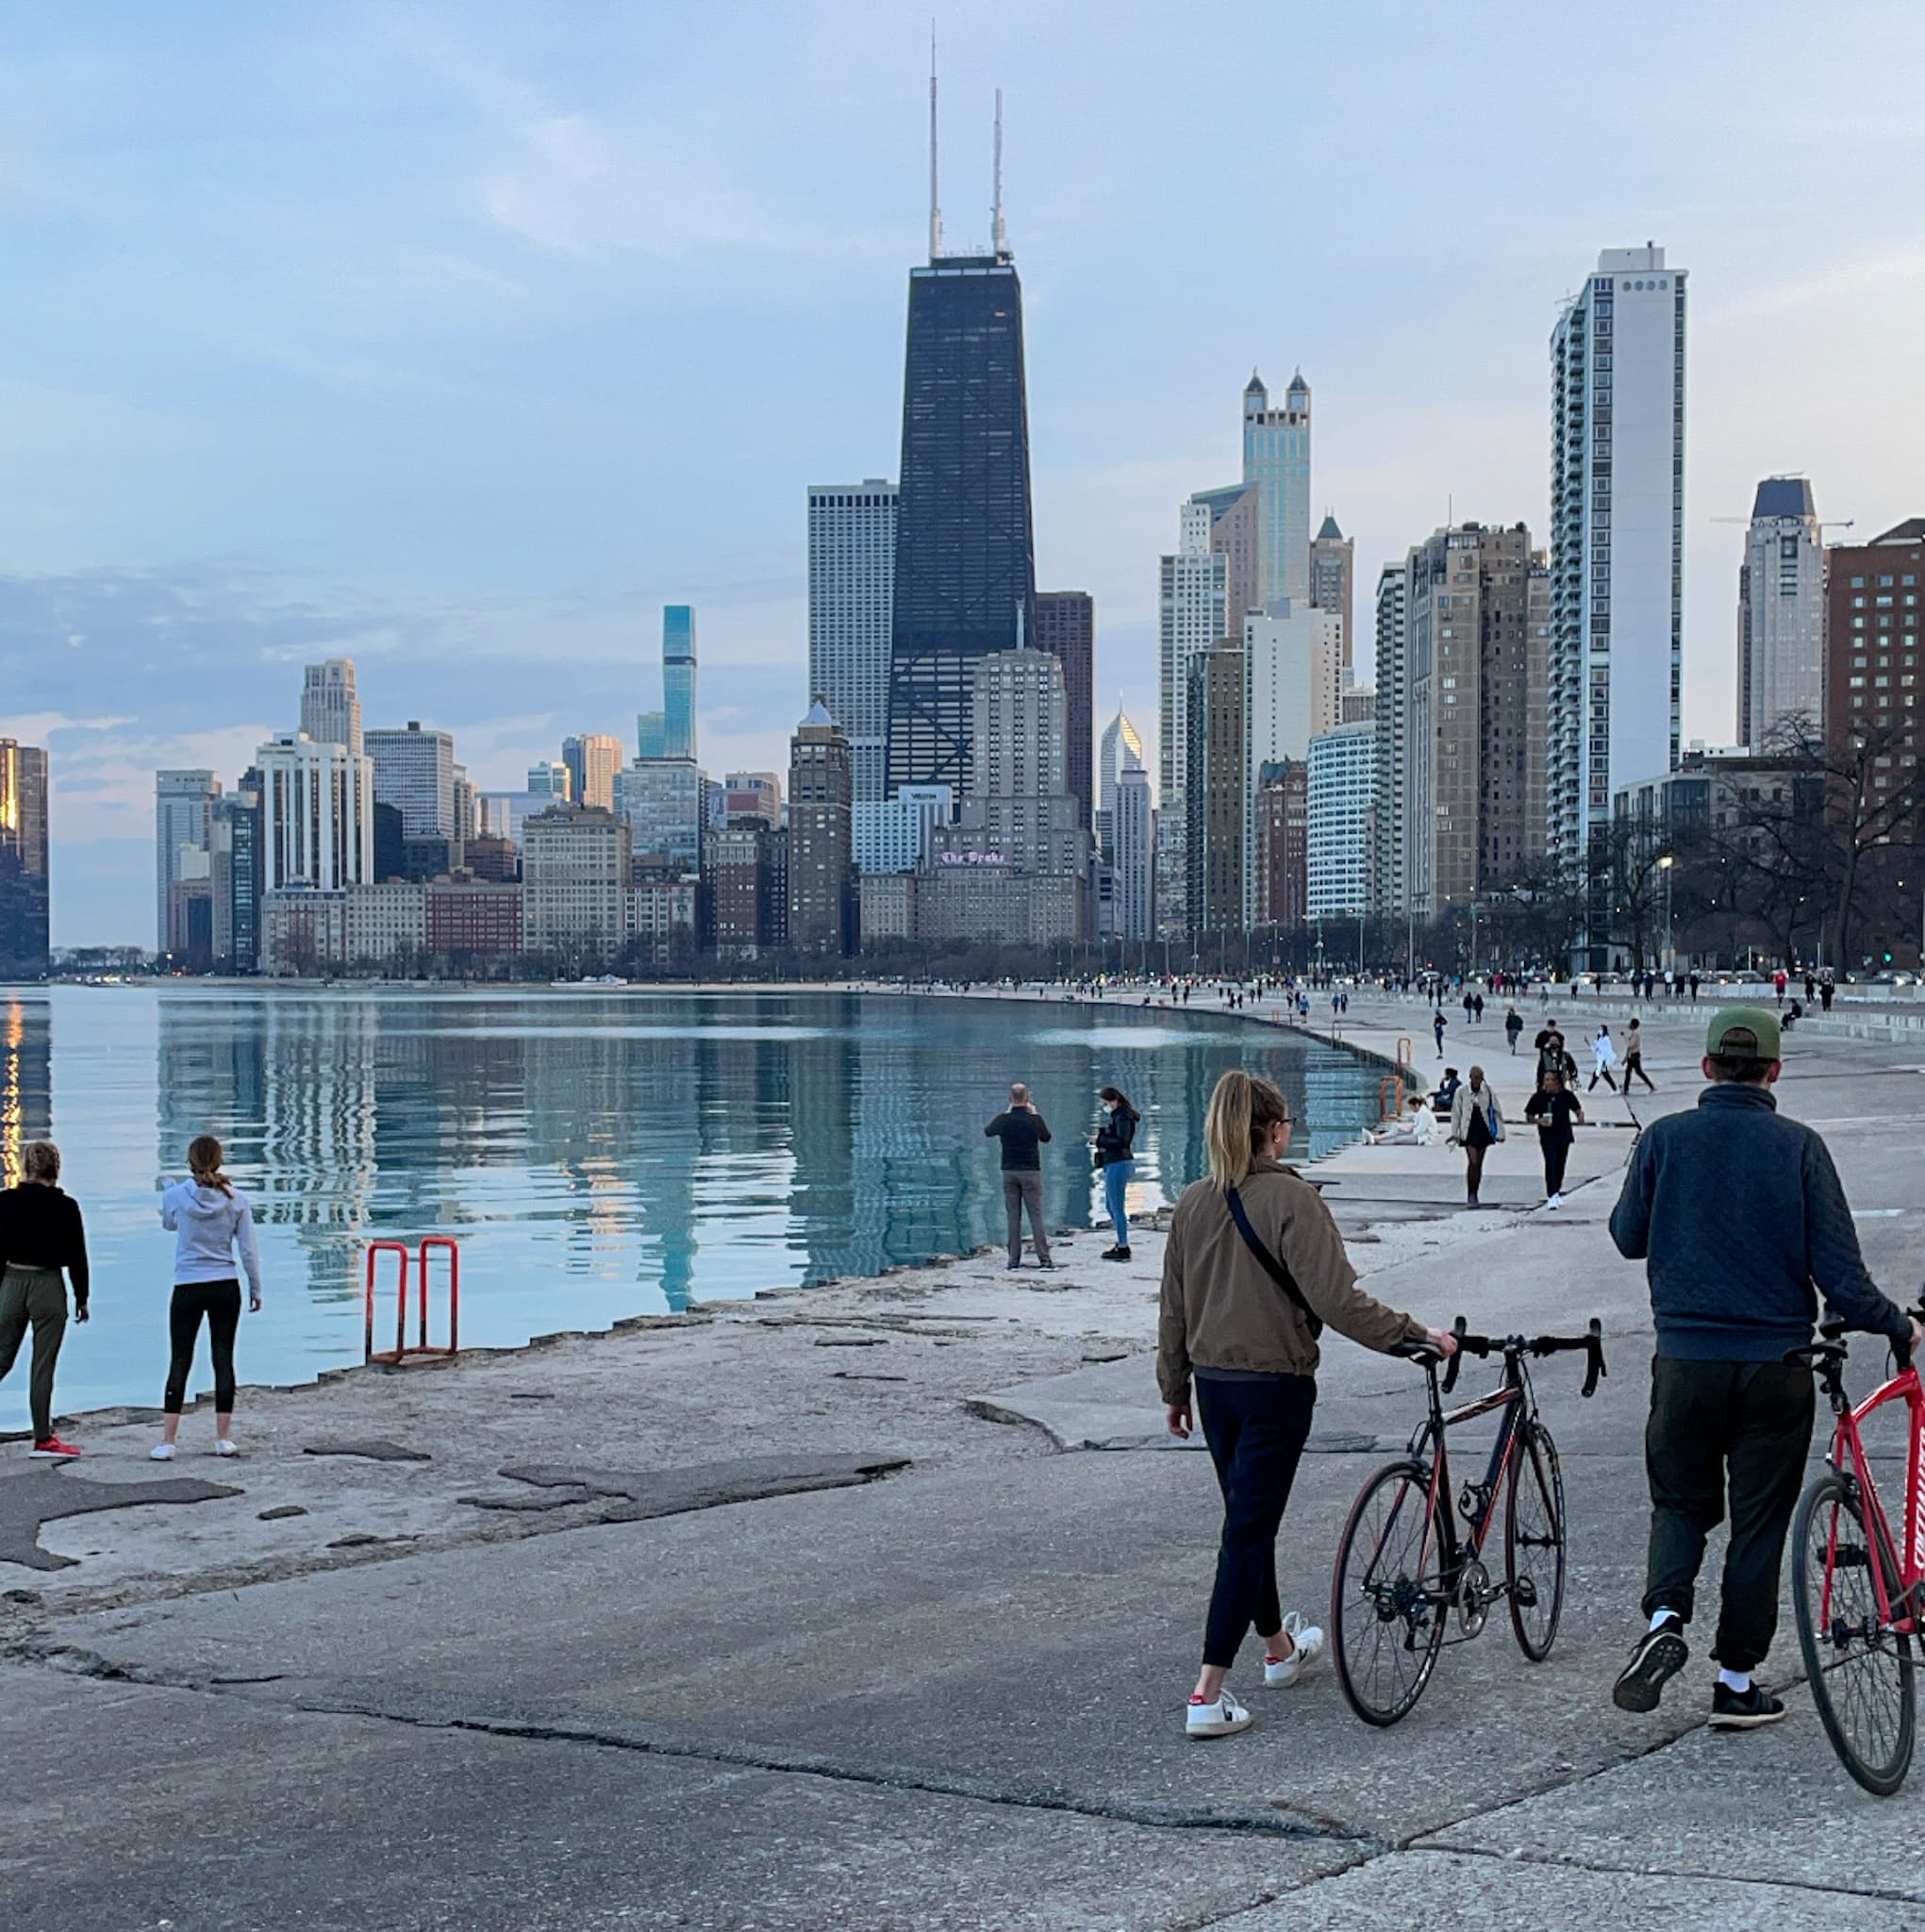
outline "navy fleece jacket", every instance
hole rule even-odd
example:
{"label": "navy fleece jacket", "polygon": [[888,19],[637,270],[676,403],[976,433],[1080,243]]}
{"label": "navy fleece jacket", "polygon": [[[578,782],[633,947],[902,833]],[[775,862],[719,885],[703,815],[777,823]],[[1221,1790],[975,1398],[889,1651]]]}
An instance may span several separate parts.
{"label": "navy fleece jacket", "polygon": [[1660,1357],[1689,1359],[1772,1361],[1811,1341],[1819,1295],[1849,1326],[1901,1341],[1910,1338],[1907,1318],[1873,1283],[1864,1264],[1849,1207],[1828,1150],[1818,1133],[1778,1113],[1771,1091],[1761,1086],[1721,1083],[1704,1089],[1694,1110],[1659,1119],[1641,1136],[1610,1223],[1613,1240],[1626,1258],[1646,1259]]}

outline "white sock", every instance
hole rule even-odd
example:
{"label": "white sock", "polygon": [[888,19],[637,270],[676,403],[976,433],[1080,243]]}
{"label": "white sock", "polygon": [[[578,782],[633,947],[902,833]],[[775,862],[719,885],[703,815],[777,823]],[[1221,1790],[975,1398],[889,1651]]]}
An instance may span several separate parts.
{"label": "white sock", "polygon": [[1649,1627],[1653,1632],[1665,1622],[1673,1620],[1682,1621],[1675,1610],[1665,1608],[1652,1613]]}
{"label": "white sock", "polygon": [[1751,1690],[1752,1681],[1751,1672],[1736,1673],[1721,1668],[1718,1675],[1719,1684],[1736,1693],[1741,1695]]}

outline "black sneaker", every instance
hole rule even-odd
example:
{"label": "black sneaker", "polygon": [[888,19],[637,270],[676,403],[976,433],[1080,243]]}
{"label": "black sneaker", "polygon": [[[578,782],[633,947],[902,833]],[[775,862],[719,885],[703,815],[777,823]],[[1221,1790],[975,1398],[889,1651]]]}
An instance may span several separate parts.
{"label": "black sneaker", "polygon": [[1786,1714],[1784,1703],[1754,1682],[1743,1692],[1734,1691],[1720,1681],[1715,1688],[1710,1727],[1724,1730],[1741,1730],[1756,1728],[1781,1721]]}
{"label": "black sneaker", "polygon": [[1127,1246],[1114,1245],[1103,1252],[1101,1258],[1109,1261],[1118,1261],[1126,1262],[1132,1259],[1132,1250]]}
{"label": "black sneaker", "polygon": [[1613,1687],[1613,1702],[1619,1709],[1646,1714],[1658,1707],[1663,1685],[1685,1664],[1689,1657],[1681,1619],[1668,1615],[1640,1640]]}

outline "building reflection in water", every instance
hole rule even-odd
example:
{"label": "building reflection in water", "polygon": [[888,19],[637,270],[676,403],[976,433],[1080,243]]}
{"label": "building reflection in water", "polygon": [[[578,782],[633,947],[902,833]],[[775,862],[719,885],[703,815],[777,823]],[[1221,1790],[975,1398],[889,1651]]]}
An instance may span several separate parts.
{"label": "building reflection in water", "polygon": [[[1375,1118],[1375,1073],[1347,1056],[1299,1039],[1160,1014],[768,991],[724,996],[410,994],[349,990],[319,996],[268,991],[212,999],[160,996],[157,1070],[158,1171],[177,1174],[194,1133],[218,1134],[266,1229],[285,1231],[316,1299],[359,1298],[366,1241],[448,1232],[464,1240],[463,1336],[491,1342],[763,1288],[857,1275],[1002,1240],[1004,1214],[996,1145],[982,1136],[1015,1078],[1028,1081],[1055,1135],[1045,1154],[1046,1209],[1053,1226],[1100,1223],[1101,1187],[1088,1150],[1102,1084],[1122,1087],[1142,1112],[1132,1208],[1151,1209],[1203,1172],[1203,1111],[1220,1073],[1239,1063],[1281,1080],[1303,1128],[1299,1152],[1322,1152]],[[46,1129],[48,1046],[45,1008],[9,1006],[0,1091],[8,1147]]]}
{"label": "building reflection in water", "polygon": [[53,1138],[51,1065],[52,1024],[50,1008],[44,999],[0,993],[0,1186],[13,1187],[21,1178],[21,1152],[29,1141]]}

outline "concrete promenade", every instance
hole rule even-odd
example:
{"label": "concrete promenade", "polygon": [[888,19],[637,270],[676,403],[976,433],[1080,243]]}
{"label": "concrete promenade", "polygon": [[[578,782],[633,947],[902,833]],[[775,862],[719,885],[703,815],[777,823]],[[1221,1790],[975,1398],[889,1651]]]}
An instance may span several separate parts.
{"label": "concrete promenade", "polygon": [[[1462,1212],[1462,1157],[1444,1148],[1348,1149],[1317,1168],[1373,1291],[1435,1322],[1535,1330],[1602,1319],[1611,1373],[1595,1402],[1580,1403],[1575,1360],[1544,1365],[1537,1390],[1563,1456],[1572,1545],[1565,1620],[1550,1662],[1525,1664],[1499,1615],[1474,1642],[1450,1646],[1418,1711],[1389,1732],[1357,1724],[1327,1669],[1295,1691],[1267,1694],[1248,1663],[1231,1677],[1259,1716],[1244,1737],[1201,1746],[1181,1735],[1218,1527],[1208,1460],[1168,1444],[1149,1367],[1161,1235],[1141,1229],[1129,1268],[1100,1263],[1104,1233],[1068,1242],[1061,1274],[1007,1275],[990,1255],[401,1374],[356,1373],[289,1395],[243,1394],[241,1459],[216,1464],[204,1404],[170,1469],[147,1462],[153,1420],[136,1411],[87,1419],[83,1464],[50,1470],[0,1444],[0,1760],[11,1808],[0,1866],[0,1923],[20,1932],[258,1932],[258,1928],[1005,1928],[1362,1932],[1372,1927],[1917,1927],[1925,1924],[1917,1792],[1871,1800],[1835,1766],[1799,1679],[1788,1613],[1764,1677],[1788,1692],[1792,1720],[1753,1737],[1704,1731],[1712,1668],[1701,1653],[1652,1719],[1616,1712],[1608,1688],[1638,1619],[1645,1523],[1641,1441],[1650,1328],[1641,1271],[1618,1259],[1603,1224],[1637,1117],[1692,1104],[1709,997],[1646,1021],[1654,1096],[1589,1095],[1565,1208],[1545,1213],[1534,1135],[1520,1127],[1489,1158],[1482,1213]],[[1873,1273],[1895,1296],[1917,1291],[1925,1211],[1917,1136],[1925,1072],[1903,1045],[1800,1028],[1780,1104],[1825,1131],[1847,1182]],[[1337,1532],[1355,1491],[1420,1417],[1419,1373],[1330,1340],[1313,1438],[1280,1549],[1285,1600],[1323,1621]],[[1450,1064],[1484,1063],[1514,1122],[1529,1087],[1537,1000],[1515,1061],[1492,1001],[1479,1028],[1451,1007]],[[1346,1033],[1372,1052],[1412,1036],[1421,1074],[1438,1069],[1420,1003],[1355,999]],[[214,1493],[98,1512],[90,1486],[188,1481]],[[1597,1003],[1552,1000],[1585,1074]]]}

